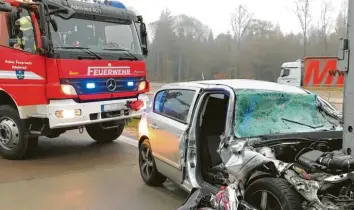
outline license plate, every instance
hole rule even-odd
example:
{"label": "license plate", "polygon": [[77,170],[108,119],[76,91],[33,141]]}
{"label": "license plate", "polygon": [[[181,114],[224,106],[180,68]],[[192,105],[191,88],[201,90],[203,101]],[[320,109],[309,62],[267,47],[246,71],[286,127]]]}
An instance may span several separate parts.
{"label": "license plate", "polygon": [[114,104],[109,104],[101,105],[101,111],[103,112],[112,111],[121,110],[125,108],[125,104],[123,103],[118,103]]}

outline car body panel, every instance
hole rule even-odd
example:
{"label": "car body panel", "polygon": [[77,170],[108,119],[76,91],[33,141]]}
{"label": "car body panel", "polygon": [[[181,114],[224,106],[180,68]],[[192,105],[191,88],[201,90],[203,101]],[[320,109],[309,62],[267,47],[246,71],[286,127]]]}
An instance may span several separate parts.
{"label": "car body panel", "polygon": [[[146,114],[147,128],[151,147],[158,171],[170,178],[179,183],[183,183],[183,174],[182,165],[184,165],[184,161],[181,161],[183,154],[184,150],[180,151],[180,148],[184,148],[184,144],[183,144],[185,136],[193,110],[189,109],[187,117],[186,122],[178,121],[170,117],[154,111],[154,107],[155,101],[157,95],[166,89],[159,89],[154,96],[154,98],[151,104],[150,111]],[[194,91],[194,96],[191,103],[190,107],[194,107],[194,104],[197,98],[200,89],[195,87],[189,87],[185,88],[178,86],[171,87],[167,90],[190,90]],[[180,146],[182,141],[183,146]]]}

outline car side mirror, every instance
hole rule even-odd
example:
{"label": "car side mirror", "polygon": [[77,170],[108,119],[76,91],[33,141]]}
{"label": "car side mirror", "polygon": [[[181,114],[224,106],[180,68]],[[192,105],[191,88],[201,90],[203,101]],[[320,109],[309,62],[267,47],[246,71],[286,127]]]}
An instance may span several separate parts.
{"label": "car side mirror", "polygon": [[148,49],[147,42],[148,44],[147,36],[147,32],[145,23],[141,22],[140,27],[140,33],[142,45],[142,52],[145,57],[148,55]]}
{"label": "car side mirror", "polygon": [[0,11],[5,12],[11,12],[12,10],[12,8],[10,4],[5,2],[1,0],[0,1]]}

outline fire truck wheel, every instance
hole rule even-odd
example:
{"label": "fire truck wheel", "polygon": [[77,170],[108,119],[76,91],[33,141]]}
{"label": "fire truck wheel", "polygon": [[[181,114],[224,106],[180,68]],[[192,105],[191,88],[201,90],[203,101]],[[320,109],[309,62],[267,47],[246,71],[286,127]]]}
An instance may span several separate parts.
{"label": "fire truck wheel", "polygon": [[108,129],[101,126],[101,124],[94,124],[90,125],[86,125],[86,130],[90,137],[99,143],[106,143],[111,142],[117,139],[122,133],[124,129],[124,124],[122,124],[117,127]]}
{"label": "fire truck wheel", "polygon": [[0,152],[2,156],[6,159],[15,160],[23,159],[27,157],[30,153],[37,145],[36,140],[29,142],[29,140],[26,136],[26,132],[25,121],[21,120],[18,113],[16,109],[10,106],[6,105],[2,105],[0,108]]}

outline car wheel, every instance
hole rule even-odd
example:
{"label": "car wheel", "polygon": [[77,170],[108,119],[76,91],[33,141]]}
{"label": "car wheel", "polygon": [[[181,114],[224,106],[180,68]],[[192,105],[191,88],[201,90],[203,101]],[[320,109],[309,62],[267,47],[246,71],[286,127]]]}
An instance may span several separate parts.
{"label": "car wheel", "polygon": [[254,182],[246,189],[245,194],[245,201],[253,206],[258,209],[266,210],[270,209],[291,210],[295,210],[302,209],[302,199],[299,193],[292,187],[290,185],[287,180],[279,178],[262,178]]}
{"label": "car wheel", "polygon": [[92,124],[90,125],[86,125],[85,127],[87,132],[92,139],[99,143],[108,143],[113,141],[119,138],[123,132],[124,128],[124,124],[122,124],[117,127],[112,128],[108,129],[101,126],[101,124]]}
{"label": "car wheel", "polygon": [[167,178],[157,171],[156,165],[154,159],[152,155],[150,144],[148,139],[145,139],[141,144],[139,148],[139,165],[140,173],[142,178],[146,184],[152,186],[156,186],[160,185],[165,182],[166,179]]}
{"label": "car wheel", "polygon": [[29,155],[37,146],[38,142],[32,140],[27,137],[26,128],[24,121],[20,119],[19,115],[16,109],[12,107],[7,105],[2,105],[4,106],[0,106],[0,152],[2,156],[6,159],[12,160],[16,160],[23,159],[29,156]]}

